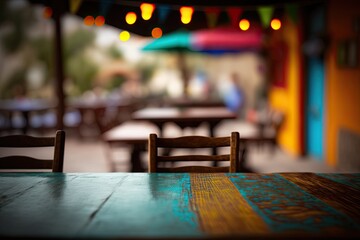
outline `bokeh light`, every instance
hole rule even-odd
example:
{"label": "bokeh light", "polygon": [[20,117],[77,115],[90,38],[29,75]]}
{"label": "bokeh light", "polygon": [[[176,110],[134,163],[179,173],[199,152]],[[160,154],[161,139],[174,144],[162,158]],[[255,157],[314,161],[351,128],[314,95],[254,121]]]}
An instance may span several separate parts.
{"label": "bokeh light", "polygon": [[124,42],[128,41],[130,38],[130,33],[127,31],[122,31],[119,36],[119,39]]}
{"label": "bokeh light", "polygon": [[272,19],[271,24],[270,24],[272,28],[272,29],[277,30],[279,30],[281,27],[281,21],[278,19]]}
{"label": "bokeh light", "polygon": [[105,23],[105,18],[102,16],[97,16],[95,20],[95,25],[98,26],[103,26]]}
{"label": "bokeh light", "polygon": [[46,20],[47,19],[51,18],[53,13],[52,8],[49,7],[45,7],[43,12],[43,16]]}
{"label": "bokeh light", "polygon": [[140,6],[142,17],[145,20],[149,20],[152,16],[152,14],[155,8],[155,5],[153,4],[146,3],[142,3]]}
{"label": "bokeh light", "polygon": [[87,26],[92,26],[94,23],[94,17],[92,16],[86,16],[84,19],[84,24]]}
{"label": "bokeh light", "polygon": [[248,30],[250,27],[250,22],[246,19],[242,19],[239,23],[239,28],[244,31]]}
{"label": "bokeh light", "polygon": [[126,22],[130,25],[134,24],[136,22],[137,18],[136,14],[133,12],[128,12],[125,18]]}
{"label": "bokeh light", "polygon": [[157,27],[153,29],[152,32],[152,37],[155,38],[160,38],[162,35],[162,29]]}
{"label": "bokeh light", "polygon": [[194,13],[194,8],[192,7],[184,6],[180,8],[181,18],[182,23],[187,24],[191,22],[193,11]]}

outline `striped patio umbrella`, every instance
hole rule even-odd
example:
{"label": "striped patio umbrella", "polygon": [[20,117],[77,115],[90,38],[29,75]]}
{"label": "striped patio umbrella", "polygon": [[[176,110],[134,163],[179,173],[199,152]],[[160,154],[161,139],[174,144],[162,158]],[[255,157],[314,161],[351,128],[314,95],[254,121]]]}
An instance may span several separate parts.
{"label": "striped patio umbrella", "polygon": [[262,44],[262,34],[260,30],[256,29],[245,31],[233,28],[215,28],[213,29],[208,29],[200,30],[196,31],[191,34],[191,49],[194,51],[212,53],[220,53],[239,52],[245,50],[257,50],[261,48]]}
{"label": "striped patio umbrella", "polygon": [[179,66],[183,76],[184,84],[184,96],[187,97],[188,91],[189,76],[185,67],[184,57],[184,53],[189,52],[196,52],[212,54],[216,54],[235,53],[247,50],[259,50],[262,45],[262,36],[261,31],[255,30],[245,32],[238,29],[230,28],[217,28],[213,29],[207,29],[190,32],[188,31],[182,30],[165,35],[161,38],[155,39],[150,42],[141,49],[144,51],[149,51],[172,52],[179,54]]}

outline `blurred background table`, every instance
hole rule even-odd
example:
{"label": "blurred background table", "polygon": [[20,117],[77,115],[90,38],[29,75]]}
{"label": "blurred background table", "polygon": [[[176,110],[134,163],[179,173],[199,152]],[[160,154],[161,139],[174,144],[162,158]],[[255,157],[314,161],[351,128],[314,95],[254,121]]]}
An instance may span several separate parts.
{"label": "blurred background table", "polygon": [[148,139],[150,133],[158,133],[158,128],[154,125],[149,122],[145,121],[127,121],[115,127],[110,129],[104,133],[103,132],[102,138],[108,145],[110,149],[107,152],[107,157],[110,162],[113,171],[116,171],[114,164],[114,158],[113,160],[111,149],[119,145],[121,146],[125,145],[131,148],[130,152],[130,165],[131,163],[130,172],[143,172],[146,168],[142,165],[141,156],[141,152],[147,149]]}
{"label": "blurred background table", "polygon": [[43,112],[56,108],[56,104],[52,101],[44,99],[31,99],[25,98],[27,99],[18,99],[0,100],[0,110],[4,115],[4,126],[7,126],[8,129],[11,130],[18,127],[18,126],[14,126],[14,114],[20,114],[21,119],[19,120],[19,128],[21,128],[22,134],[26,134],[31,126],[30,123],[30,119],[31,115],[36,113]]}
{"label": "blurred background table", "polygon": [[191,127],[197,127],[203,123],[207,123],[209,131],[209,136],[214,136],[214,130],[219,123],[223,120],[230,119],[236,119],[237,115],[229,110],[225,107],[209,107],[205,108],[201,107],[185,107],[181,108],[169,107],[162,108],[146,108],[135,111],[132,115],[132,119],[137,120],[145,121],[149,121],[158,126],[160,131],[160,135],[163,135],[163,124],[170,122],[177,124],[180,128]]}
{"label": "blurred background table", "polygon": [[80,120],[77,127],[80,137],[85,137],[88,129],[97,130],[94,134],[95,136],[99,136],[106,131],[115,126],[129,119],[131,113],[136,107],[136,102],[126,99],[84,99],[78,98],[80,99],[74,99],[68,103],[67,109],[71,111],[76,111],[79,115]]}

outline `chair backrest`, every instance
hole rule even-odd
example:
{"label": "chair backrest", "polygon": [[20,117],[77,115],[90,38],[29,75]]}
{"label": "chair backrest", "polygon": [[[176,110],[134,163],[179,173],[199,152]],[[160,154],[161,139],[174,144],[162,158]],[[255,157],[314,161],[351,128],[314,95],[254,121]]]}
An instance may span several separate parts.
{"label": "chair backrest", "polygon": [[50,147],[54,147],[54,154],[53,159],[41,159],[28,156],[15,155],[0,157],[0,169],[52,169],[53,172],[63,172],[64,151],[65,143],[65,132],[62,130],[58,130],[55,137],[36,137],[25,135],[18,135],[0,136],[0,148],[33,148]]}
{"label": "chair backrest", "polygon": [[[150,134],[148,143],[149,145],[148,152],[149,150],[149,172],[226,172],[237,172],[239,168],[239,132],[232,132],[230,137],[216,137],[194,136],[187,136],[175,138],[160,138],[155,134]],[[177,148],[216,148],[219,147],[230,147],[230,153],[223,155],[192,155],[170,156],[158,156],[159,148],[166,148],[170,149]],[[178,162],[180,161],[184,162],[195,161],[211,161],[215,162],[222,161],[230,161],[229,167],[193,166],[172,167],[170,168],[159,167],[157,163],[164,162]]]}

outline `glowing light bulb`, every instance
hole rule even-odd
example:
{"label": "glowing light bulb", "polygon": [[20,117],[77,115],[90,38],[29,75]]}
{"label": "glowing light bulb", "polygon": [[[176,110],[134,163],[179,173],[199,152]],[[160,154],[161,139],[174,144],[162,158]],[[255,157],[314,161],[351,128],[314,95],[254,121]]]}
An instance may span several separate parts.
{"label": "glowing light bulb", "polygon": [[43,12],[43,16],[46,20],[47,19],[51,18],[52,14],[53,13],[52,8],[48,7],[45,7]]}
{"label": "glowing light bulb", "polygon": [[249,29],[250,27],[250,23],[247,19],[243,19],[239,22],[239,26],[241,30],[245,31]]}
{"label": "glowing light bulb", "polygon": [[124,42],[128,41],[130,38],[130,33],[127,31],[122,31],[119,36],[119,39]]}
{"label": "glowing light bulb", "polygon": [[131,12],[127,13],[127,14],[125,18],[126,22],[130,25],[134,24],[136,22],[137,18],[136,14],[134,12]]}
{"label": "glowing light bulb", "polygon": [[162,29],[157,27],[153,29],[152,32],[152,37],[155,38],[160,38],[162,35]]}
{"label": "glowing light bulb", "polygon": [[146,3],[142,3],[140,6],[142,17],[145,20],[149,20],[152,16],[152,14],[155,8],[155,5],[153,4]]}
{"label": "glowing light bulb", "polygon": [[278,19],[272,19],[271,24],[270,24],[273,30],[279,30],[281,27],[281,21]]}
{"label": "glowing light bulb", "polygon": [[102,16],[97,16],[95,20],[95,25],[98,26],[103,26],[105,23],[105,18]]}
{"label": "glowing light bulb", "polygon": [[94,23],[94,17],[92,16],[86,16],[84,19],[84,24],[87,26],[92,26]]}
{"label": "glowing light bulb", "polygon": [[187,24],[191,22],[193,11],[194,13],[194,8],[192,7],[184,6],[180,8],[181,18],[182,23]]}

